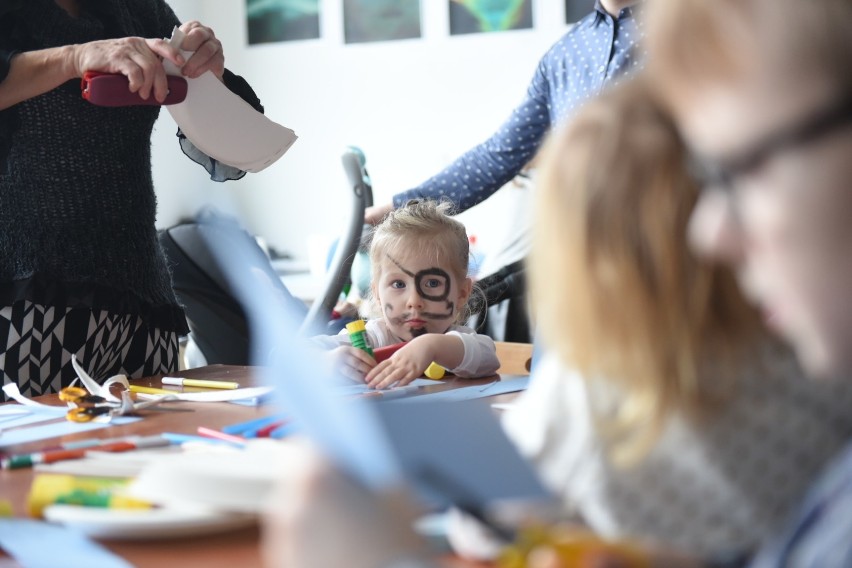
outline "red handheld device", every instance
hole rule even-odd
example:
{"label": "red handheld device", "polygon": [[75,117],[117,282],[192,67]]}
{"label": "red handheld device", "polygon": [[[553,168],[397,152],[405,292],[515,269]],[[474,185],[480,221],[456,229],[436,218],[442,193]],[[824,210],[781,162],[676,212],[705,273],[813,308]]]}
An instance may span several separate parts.
{"label": "red handheld device", "polygon": [[165,100],[161,103],[157,101],[152,92],[147,101],[138,94],[130,91],[128,78],[120,74],[112,74],[89,71],[84,74],[81,83],[82,97],[92,103],[99,106],[114,107],[137,105],[167,105],[180,103],[186,98],[187,90],[187,82],[183,77],[167,75],[168,93]]}

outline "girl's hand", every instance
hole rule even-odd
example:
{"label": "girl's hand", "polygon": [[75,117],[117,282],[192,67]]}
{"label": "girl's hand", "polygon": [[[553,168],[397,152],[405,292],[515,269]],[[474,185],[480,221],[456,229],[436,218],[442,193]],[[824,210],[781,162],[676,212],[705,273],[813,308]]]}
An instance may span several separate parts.
{"label": "girl's hand", "polygon": [[358,383],[365,383],[365,377],[376,365],[376,360],[364,351],[349,345],[342,345],[330,351],[329,355],[332,359],[335,369],[346,377]]}
{"label": "girl's hand", "polygon": [[441,337],[435,334],[428,334],[413,339],[395,353],[388,359],[378,364],[367,375],[365,380],[370,387],[378,389],[388,388],[394,385],[404,386],[421,376],[435,358],[432,336]]}
{"label": "girl's hand", "polygon": [[181,45],[181,49],[194,52],[182,69],[183,75],[189,78],[196,78],[209,70],[221,80],[224,73],[224,56],[222,44],[215,36],[214,31],[194,20],[181,25],[179,29],[185,33],[186,37]]}
{"label": "girl's hand", "polygon": [[138,94],[146,100],[153,94],[158,103],[166,99],[168,88],[166,75],[161,58],[170,60],[180,68],[185,62],[184,57],[163,39],[146,39],[138,37],[123,38],[97,41],[71,46],[71,56],[69,61],[72,75],[81,78],[86,71],[95,71],[109,73],[120,73],[128,78],[130,91]]}

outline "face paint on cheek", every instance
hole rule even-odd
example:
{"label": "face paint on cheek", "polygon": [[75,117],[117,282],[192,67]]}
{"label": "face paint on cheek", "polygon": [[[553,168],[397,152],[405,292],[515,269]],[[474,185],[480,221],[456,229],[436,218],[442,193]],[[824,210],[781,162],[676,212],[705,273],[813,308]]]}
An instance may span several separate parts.
{"label": "face paint on cheek", "polygon": [[385,316],[388,322],[395,326],[402,326],[407,318],[407,313],[400,316],[393,316],[393,307],[389,304],[385,304],[384,310]]}
{"label": "face paint on cheek", "polygon": [[[455,303],[446,299],[449,297],[452,285],[452,280],[449,274],[441,268],[435,267],[428,268],[415,273],[406,269],[397,261],[389,255],[386,255],[399,269],[409,276],[414,278],[417,292],[424,300],[435,302],[446,302],[446,313],[428,312],[421,312],[419,316],[432,320],[445,320],[454,317],[455,313]],[[441,286],[436,287],[436,294],[424,287],[423,280],[430,276],[443,283]],[[389,306],[386,306],[386,314],[396,325],[403,322],[408,318],[390,318],[388,311]]]}

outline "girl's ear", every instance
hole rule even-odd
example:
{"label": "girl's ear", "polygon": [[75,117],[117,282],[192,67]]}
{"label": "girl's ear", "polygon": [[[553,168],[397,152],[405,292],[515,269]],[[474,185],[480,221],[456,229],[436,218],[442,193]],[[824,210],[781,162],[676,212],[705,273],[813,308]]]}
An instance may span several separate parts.
{"label": "girl's ear", "polygon": [[373,303],[376,305],[380,305],[381,304],[378,293],[378,288],[377,284],[375,280],[374,279],[372,283],[371,281],[371,291]]}
{"label": "girl's ear", "polygon": [[460,281],[459,290],[459,307],[463,306],[467,301],[472,293],[473,281],[470,277],[466,277]]}

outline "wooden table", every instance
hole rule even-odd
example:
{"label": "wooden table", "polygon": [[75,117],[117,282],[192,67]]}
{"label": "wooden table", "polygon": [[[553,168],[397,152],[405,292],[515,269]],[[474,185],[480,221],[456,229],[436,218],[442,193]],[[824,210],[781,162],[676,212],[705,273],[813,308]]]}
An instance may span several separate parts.
{"label": "wooden table", "polygon": [[[184,538],[173,540],[134,542],[106,541],[104,545],[136,566],[172,566],[185,567],[196,566],[213,567],[222,566],[247,568],[261,565],[258,546],[259,532],[257,528],[222,533],[212,537]],[[249,407],[228,403],[172,403],[177,407],[191,408],[193,412],[171,412],[153,413],[143,420],[126,425],[110,426],[106,428],[18,446],[8,449],[7,453],[23,453],[37,450],[51,444],[95,437],[108,438],[135,435],[153,435],[165,432],[195,434],[199,425],[219,429],[227,425],[262,417],[275,412],[271,407]],[[25,501],[35,473],[32,469],[0,470],[0,498],[11,502],[15,515],[26,516]],[[235,381],[246,387],[254,384],[251,367],[213,365],[180,373],[187,378]],[[424,388],[430,392],[493,382],[494,377],[484,379],[451,381]],[[447,558],[447,564],[461,568],[473,568],[487,565]],[[160,376],[132,382],[139,385],[161,387]],[[39,397],[39,401],[49,404],[61,404],[55,394]],[[497,403],[511,400],[516,395],[499,395],[490,399]],[[5,567],[6,558],[0,550],[0,562]]]}

